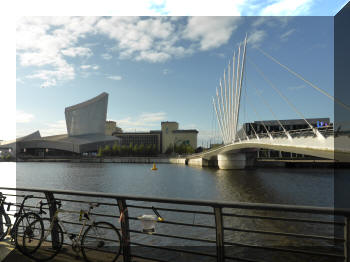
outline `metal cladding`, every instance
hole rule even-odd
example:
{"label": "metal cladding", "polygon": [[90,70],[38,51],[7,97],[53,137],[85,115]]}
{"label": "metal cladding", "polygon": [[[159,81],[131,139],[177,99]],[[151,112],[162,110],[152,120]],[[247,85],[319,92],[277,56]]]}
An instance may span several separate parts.
{"label": "metal cladding", "polygon": [[103,93],[91,99],[73,106],[65,108],[65,114],[67,130],[68,136],[76,136],[90,134],[105,134],[105,126],[107,113],[108,97],[107,93],[103,92]]}

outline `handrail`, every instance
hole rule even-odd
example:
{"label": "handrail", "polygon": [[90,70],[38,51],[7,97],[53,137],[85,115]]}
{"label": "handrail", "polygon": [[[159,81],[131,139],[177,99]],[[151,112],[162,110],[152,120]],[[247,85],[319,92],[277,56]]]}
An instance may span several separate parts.
{"label": "handrail", "polygon": [[216,201],[210,200],[190,200],[186,199],[164,198],[151,197],[124,195],[109,193],[80,191],[58,190],[39,188],[28,188],[20,187],[16,188],[8,187],[0,187],[0,190],[15,190],[20,191],[41,192],[51,192],[54,194],[64,194],[80,196],[84,196],[99,197],[115,199],[122,199],[142,201],[163,203],[205,206],[227,208],[240,208],[244,209],[267,210],[284,211],[319,214],[340,215],[350,216],[350,209],[325,207],[303,206],[280,204],[255,203],[243,202]]}
{"label": "handrail", "polygon": [[[231,202],[223,201],[176,199],[123,195],[110,193],[92,192],[65,190],[54,190],[45,188],[9,187],[0,187],[0,191],[21,191],[19,195],[3,193],[7,196],[18,196],[23,197],[23,192],[44,194],[46,198],[51,204],[48,208],[52,217],[52,211],[56,208],[54,203],[59,199],[65,203],[64,207],[68,210],[74,209],[74,205],[83,205],[90,202],[85,199],[75,198],[71,200],[68,196],[99,198],[96,202],[109,208],[114,214],[96,211],[94,214],[100,218],[109,220],[116,224],[118,229],[122,231],[123,242],[122,246],[123,262],[130,262],[132,257],[141,257],[130,248],[132,244],[137,246],[153,248],[163,251],[216,258],[216,261],[259,261],[243,256],[229,254],[227,247],[234,246],[256,250],[251,252],[258,252],[263,249],[267,252],[287,253],[300,255],[342,259],[346,262],[350,262],[349,254],[350,248],[349,242],[350,231],[349,227],[350,209],[344,209],[325,207],[301,206],[278,204]],[[153,233],[152,238],[164,238],[183,243],[206,243],[211,245],[213,253],[208,253],[208,245],[202,250],[184,248],[183,244],[178,246],[172,246],[154,245],[154,242],[141,243],[135,238],[135,234],[144,236],[142,241],[149,235],[135,228],[138,220],[137,214],[140,209],[151,210],[155,203],[171,205],[170,206],[162,205],[156,208],[165,213],[164,221],[158,221],[160,229],[169,229],[170,231]],[[307,249],[296,246],[286,246],[264,245],[266,237],[274,243],[280,240],[296,241],[302,245],[311,241],[336,245],[337,249],[328,251],[320,247],[316,249]],[[241,234],[265,239],[259,243],[247,243],[238,237],[239,241],[226,238]],[[338,229],[344,228],[344,235],[329,235],[329,228]],[[66,217],[62,222],[72,227],[81,225]],[[195,223],[196,216],[209,218],[204,220],[211,223]],[[294,225],[296,230],[300,227],[300,231],[288,232],[286,225]],[[193,215],[193,221],[189,222],[181,219],[185,216],[190,216]],[[53,229],[52,233],[52,245],[55,246],[55,233]],[[212,232],[207,236],[198,235],[200,232]],[[182,231],[172,231],[174,227],[181,227]],[[193,235],[186,232],[196,229]],[[161,259],[148,257],[157,261],[165,261]],[[271,225],[274,223],[272,229],[263,225]],[[325,228],[324,232],[319,230],[320,226]],[[35,198],[42,199],[40,195],[36,194]],[[304,218],[308,213],[312,218]],[[328,216],[335,220],[332,224]],[[236,221],[246,221],[242,225]],[[310,231],[304,232],[302,228],[306,228]],[[211,210],[203,209],[199,207],[211,208]],[[328,222],[323,218],[326,214]],[[140,256],[147,259],[146,254]],[[33,203],[27,206],[33,208]],[[281,228],[274,228],[277,224]],[[72,206],[68,208],[70,201]],[[254,225],[252,228],[246,225]],[[233,213],[228,211],[234,209]],[[119,210],[119,214],[114,212]]]}

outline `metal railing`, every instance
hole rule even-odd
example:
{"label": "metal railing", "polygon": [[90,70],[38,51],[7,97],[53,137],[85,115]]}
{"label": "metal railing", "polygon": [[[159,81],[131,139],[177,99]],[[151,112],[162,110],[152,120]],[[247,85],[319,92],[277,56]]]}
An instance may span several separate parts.
{"label": "metal railing", "polygon": [[[148,259],[155,261],[247,261],[251,262],[268,261],[339,261],[350,262],[350,210],[321,207],[297,206],[273,204],[244,203],[157,198],[136,196],[131,196],[94,192],[87,192],[30,188],[8,188],[0,187],[0,191],[6,196],[16,196],[16,203],[20,202],[20,198],[27,194],[34,194],[35,197],[26,203],[26,207],[36,209],[35,201],[46,199],[50,203],[48,213],[52,216],[56,208],[54,200],[61,200],[63,209],[77,211],[92,201],[100,204],[93,214],[97,220],[112,222],[122,232],[122,253],[124,262],[130,262],[132,257]],[[156,232],[150,235],[142,232],[138,218],[143,213],[152,213],[153,205],[160,212],[164,220],[157,222]],[[68,215],[63,220],[72,232],[79,227],[78,219]]]}

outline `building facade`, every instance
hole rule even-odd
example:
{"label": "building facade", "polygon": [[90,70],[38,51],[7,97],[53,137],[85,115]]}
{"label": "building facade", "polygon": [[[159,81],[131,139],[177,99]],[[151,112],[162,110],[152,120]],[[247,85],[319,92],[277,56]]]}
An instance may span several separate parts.
{"label": "building facade", "polygon": [[161,122],[161,130],[156,130],[148,132],[126,132],[122,133],[118,132],[114,132],[113,135],[120,139],[120,144],[123,145],[127,145],[127,146],[131,144],[136,145],[155,145],[157,149],[158,153],[165,153],[169,147],[173,148],[175,145],[178,146],[182,144],[189,145],[194,149],[198,148],[197,147],[197,139],[198,131],[193,129],[189,130],[180,130],[178,122],[169,121]]}
{"label": "building facade", "polygon": [[164,153],[169,147],[176,146],[183,144],[189,145],[194,149],[198,148],[197,147],[197,139],[198,131],[193,129],[189,130],[180,130],[179,128],[179,124],[176,122],[171,122],[167,121],[165,122],[161,122],[162,142],[162,152]]}
{"label": "building facade", "polygon": [[120,139],[119,145],[124,145],[129,146],[130,144],[135,145],[142,145],[146,146],[151,145],[155,145],[158,153],[162,152],[161,151],[161,132],[159,131],[152,131],[148,132],[133,132],[121,133],[117,132],[113,133],[114,136]]}
{"label": "building facade", "polygon": [[[278,132],[283,131],[280,122],[287,131],[291,130],[295,130],[308,129],[309,125],[305,121],[304,119],[290,119],[288,120],[281,120],[277,121],[277,120],[256,121],[252,123],[244,123],[244,128],[248,136],[249,135],[254,135],[254,129],[257,134],[261,133],[267,133],[266,129],[270,132]],[[314,127],[323,127],[332,126],[329,118],[313,118],[309,119],[305,119]]]}
{"label": "building facade", "polygon": [[114,121],[106,121],[105,130],[105,135],[112,136],[114,132],[118,133],[122,133],[123,132],[121,128],[117,127],[116,122]]}

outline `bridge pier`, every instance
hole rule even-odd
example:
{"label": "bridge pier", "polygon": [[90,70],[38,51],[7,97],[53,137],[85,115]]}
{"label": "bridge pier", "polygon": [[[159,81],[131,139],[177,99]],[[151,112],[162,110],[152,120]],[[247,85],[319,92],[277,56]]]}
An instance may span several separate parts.
{"label": "bridge pier", "polygon": [[242,169],[246,168],[246,166],[251,164],[251,160],[249,159],[247,159],[247,157],[245,153],[234,153],[228,154],[230,153],[227,153],[223,154],[219,154],[218,157],[218,165],[219,169],[225,169],[223,170],[232,169]]}

